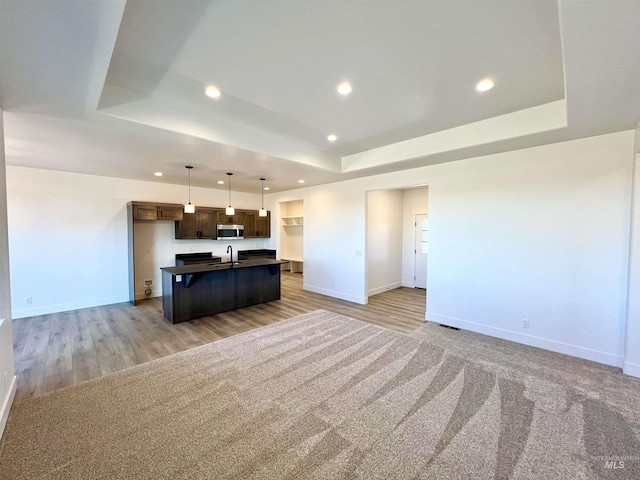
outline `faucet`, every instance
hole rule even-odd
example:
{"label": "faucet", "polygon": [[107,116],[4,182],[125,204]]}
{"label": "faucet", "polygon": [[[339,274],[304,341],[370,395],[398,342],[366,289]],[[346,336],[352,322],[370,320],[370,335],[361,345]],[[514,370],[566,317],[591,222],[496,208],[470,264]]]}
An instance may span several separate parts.
{"label": "faucet", "polygon": [[228,245],[226,252],[227,253],[231,252],[230,256],[229,257],[229,263],[233,263],[233,249],[231,245]]}

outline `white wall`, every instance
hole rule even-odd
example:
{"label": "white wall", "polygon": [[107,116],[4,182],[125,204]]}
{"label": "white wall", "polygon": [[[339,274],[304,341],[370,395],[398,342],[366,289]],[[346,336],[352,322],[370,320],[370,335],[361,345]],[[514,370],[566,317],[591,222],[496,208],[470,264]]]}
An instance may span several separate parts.
{"label": "white wall", "polygon": [[[628,131],[363,178],[269,195],[267,202],[283,201],[292,196],[303,199],[305,207],[305,289],[366,303],[366,276],[363,257],[356,255],[365,248],[366,191],[429,184],[430,247],[428,277],[429,292],[428,319],[618,366],[622,364],[625,317],[632,159],[634,132]],[[523,318],[530,319],[531,329],[522,330]]]}
{"label": "white wall", "polygon": [[[170,203],[183,203],[188,195],[186,186],[120,179],[12,166],[7,166],[7,177],[11,279],[11,290],[14,318],[120,302],[128,301],[127,219],[126,204],[130,200]],[[173,221],[147,227],[136,225],[136,233],[142,233],[138,245],[145,253],[136,278],[144,280],[146,274],[152,275],[156,289],[160,287],[159,267],[174,265],[174,254],[195,251],[212,251],[222,254],[228,244],[211,240],[187,241],[174,239]],[[191,187],[191,203],[203,206],[226,206],[228,191]],[[233,203],[236,208],[257,209],[261,203],[260,194],[233,193]],[[264,245],[264,240],[234,242],[234,251],[241,245],[252,248],[255,244]],[[26,304],[26,298],[31,298],[32,304]]]}
{"label": "white wall", "polygon": [[[299,198],[303,194],[305,216],[304,237],[304,289],[362,304],[367,302],[365,279],[365,234],[366,212],[365,191],[358,182],[358,188],[350,189],[348,183],[342,182],[315,188],[296,190],[294,194]],[[278,194],[276,198],[286,198],[288,194]]]}
{"label": "white wall", "polygon": [[403,232],[402,265],[402,286],[414,288],[415,284],[415,256],[414,251],[416,247],[415,238],[415,216],[418,214],[428,214],[428,187],[403,190]]}
{"label": "white wall", "polygon": [[10,280],[7,213],[4,137],[3,126],[3,114],[0,108],[0,438],[2,436],[16,388],[16,379],[14,371],[13,352],[13,341],[10,289]]}
{"label": "white wall", "polygon": [[402,207],[403,195],[401,190],[368,191],[367,198],[366,268],[367,276],[367,296],[372,296],[388,290],[400,287],[402,283]]}
{"label": "white wall", "polygon": [[630,259],[628,293],[629,291],[626,330],[626,345],[623,372],[640,378],[640,122],[636,128],[635,145],[635,159],[633,185],[632,216],[632,232],[630,246]]}
{"label": "white wall", "polygon": [[[430,186],[429,319],[572,354],[619,366],[623,348],[627,253],[629,226],[630,179],[633,135],[627,132],[552,145],[488,157],[480,163],[483,168],[463,168],[463,164],[453,165],[449,176]],[[531,321],[531,329],[522,328],[524,318]]]}

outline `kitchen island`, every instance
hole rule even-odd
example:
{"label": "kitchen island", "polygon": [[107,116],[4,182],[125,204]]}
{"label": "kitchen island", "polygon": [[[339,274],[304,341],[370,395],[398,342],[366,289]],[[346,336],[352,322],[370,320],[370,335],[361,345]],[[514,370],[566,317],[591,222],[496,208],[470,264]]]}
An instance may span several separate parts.
{"label": "kitchen island", "polygon": [[164,316],[174,324],[227,311],[281,299],[280,265],[287,262],[271,259],[254,259],[235,262],[190,265],[162,268],[162,291]]}

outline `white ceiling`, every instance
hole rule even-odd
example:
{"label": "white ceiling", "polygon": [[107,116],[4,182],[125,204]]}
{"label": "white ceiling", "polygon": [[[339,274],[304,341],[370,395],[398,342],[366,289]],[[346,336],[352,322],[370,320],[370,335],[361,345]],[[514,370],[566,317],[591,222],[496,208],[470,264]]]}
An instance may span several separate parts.
{"label": "white ceiling", "polygon": [[[192,185],[223,189],[215,183],[233,171],[233,190],[258,193],[260,176],[275,192],[299,187],[298,178],[312,185],[634,128],[640,118],[640,0],[455,0],[369,0],[199,0],[94,0],[86,3],[73,0],[0,0],[0,104],[3,108],[7,164],[186,185],[185,164],[195,165]],[[496,80],[494,90],[478,95],[474,85],[485,76]],[[345,98],[336,93],[336,86],[344,80],[353,84],[353,92]],[[217,85],[223,95],[214,101],[203,94],[209,84]],[[330,132],[340,137],[333,145],[325,139]]]}

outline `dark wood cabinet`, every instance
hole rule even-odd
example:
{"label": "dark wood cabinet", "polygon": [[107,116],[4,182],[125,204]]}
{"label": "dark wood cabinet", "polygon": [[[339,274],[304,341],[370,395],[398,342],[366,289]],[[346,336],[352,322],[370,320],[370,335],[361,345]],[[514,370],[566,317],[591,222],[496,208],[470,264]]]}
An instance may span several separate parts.
{"label": "dark wood cabinet", "polygon": [[133,221],[154,221],[158,220],[179,221],[183,219],[183,205],[167,204],[160,204],[141,202],[131,202],[133,213]]}
{"label": "dark wood cabinet", "polygon": [[270,211],[267,217],[260,217],[258,211],[254,210],[236,210],[234,216],[227,216],[225,210],[205,207],[196,207],[196,212],[192,214],[183,214],[183,219],[175,222],[175,239],[217,239],[217,224],[237,224],[244,225],[244,238],[270,238]]}
{"label": "dark wood cabinet", "polygon": [[185,213],[183,216],[183,220],[175,222],[175,239],[197,239],[197,224],[196,213]]}
{"label": "dark wood cabinet", "polygon": [[196,208],[196,214],[198,217],[198,226],[199,238],[213,239],[217,239],[217,212],[215,209],[207,208]]}
{"label": "dark wood cabinet", "polygon": [[253,238],[257,237],[257,220],[258,214],[254,211],[243,211],[244,221],[244,238]]}
{"label": "dark wood cabinet", "polygon": [[271,225],[270,216],[270,211],[267,211],[267,216],[263,217],[257,216],[256,237],[261,238],[270,238],[270,223]]}
{"label": "dark wood cabinet", "polygon": [[260,217],[258,211],[252,210],[244,210],[242,212],[244,219],[243,225],[245,226],[244,233],[244,238],[270,238],[270,212],[267,212],[267,217]]}
{"label": "dark wood cabinet", "polygon": [[184,214],[182,220],[175,223],[175,239],[217,239],[217,210],[212,208],[200,207],[196,207],[196,212],[192,214]]}
{"label": "dark wood cabinet", "polygon": [[222,210],[217,210],[217,224],[235,224],[244,225],[244,215],[243,211],[236,209],[234,216],[228,216],[225,209],[220,209]]}

